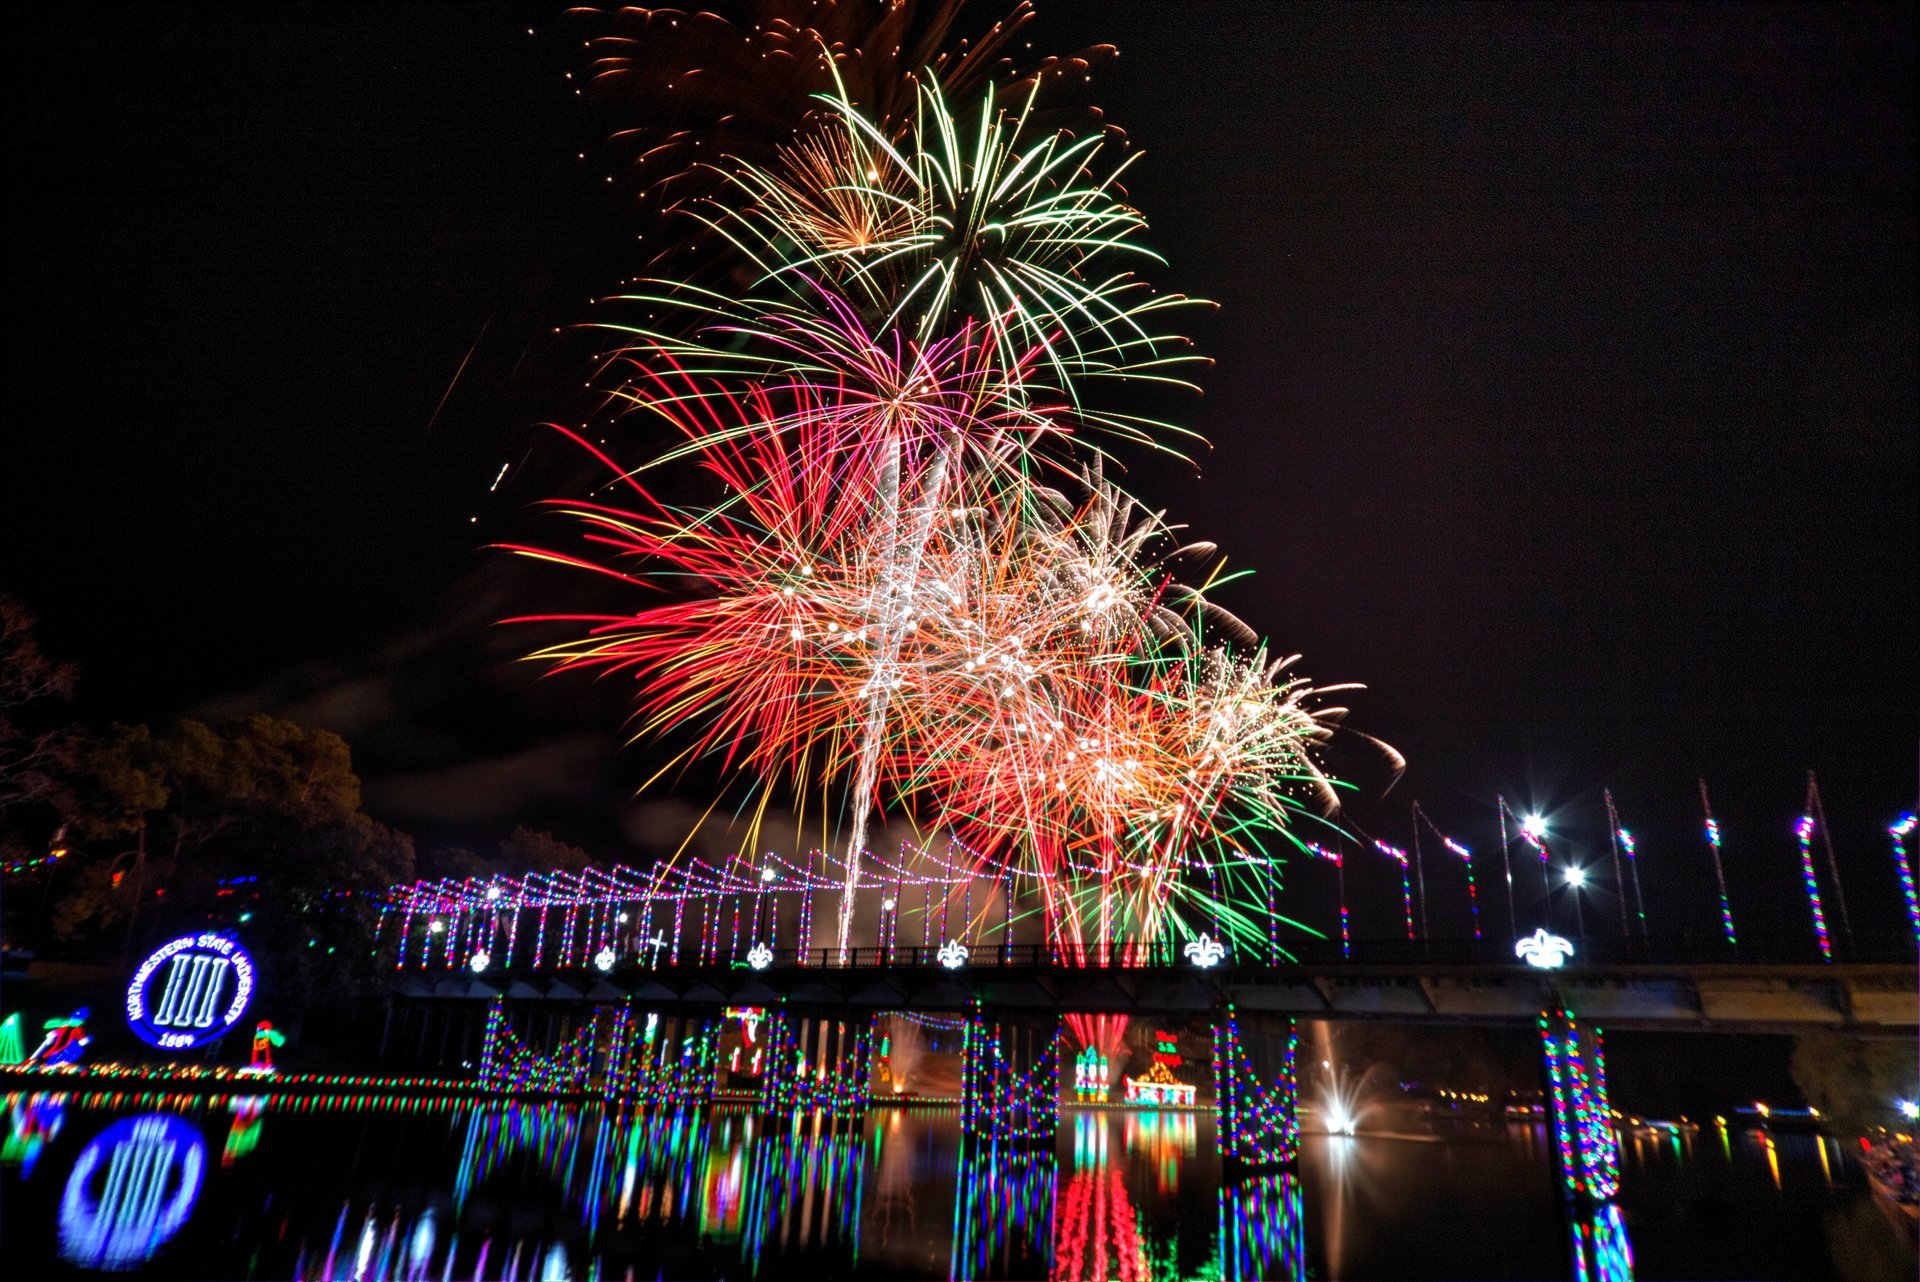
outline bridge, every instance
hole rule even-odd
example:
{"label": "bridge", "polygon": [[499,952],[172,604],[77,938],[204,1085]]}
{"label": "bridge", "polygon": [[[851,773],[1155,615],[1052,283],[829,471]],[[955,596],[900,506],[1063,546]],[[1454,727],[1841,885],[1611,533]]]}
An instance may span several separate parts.
{"label": "bridge", "polygon": [[[773,950],[763,969],[740,963],[542,972],[529,968],[485,974],[399,974],[390,983],[395,995],[416,1002],[575,1004],[628,1003],[652,1011],[781,1006],[810,1013],[950,1012],[963,1010],[1111,1012],[1132,1015],[1199,1016],[1231,1004],[1241,1011],[1319,1020],[1379,1020],[1401,1023],[1531,1027],[1542,1010],[1567,1008],[1614,1029],[1789,1034],[1824,1027],[1885,1036],[1910,1034],[1920,1023],[1920,992],[1912,962],[1781,963],[1720,961],[1571,963],[1554,970],[1539,970],[1518,961],[1466,960],[1461,949],[1408,949],[1391,940],[1359,957],[1199,966],[1165,961],[1122,965],[1064,963],[1045,946],[1017,945],[973,955],[959,966],[944,965],[936,948],[852,949],[844,960],[833,950]],[[1438,960],[1414,960],[1419,951]]]}
{"label": "bridge", "polygon": [[[1064,1062],[1079,1039],[1071,1090],[1081,1096],[1089,1061],[1100,1067],[1092,1099],[1111,1090],[1104,1029],[1144,1016],[1165,1027],[1211,1027],[1210,1098],[1223,1162],[1254,1171],[1290,1166],[1299,1148],[1297,1049],[1302,1019],[1536,1028],[1550,1125],[1567,1196],[1587,1206],[1606,1205],[1618,1189],[1618,1143],[1607,1093],[1602,1029],[1791,1034],[1821,1027],[1911,1039],[1920,1022],[1914,939],[1813,936],[1806,940],[1736,939],[1728,917],[1718,935],[1659,937],[1631,930],[1559,937],[1542,926],[1520,940],[1483,937],[1477,908],[1472,940],[1416,937],[1410,870],[1400,861],[1407,939],[1355,941],[1343,891],[1337,933],[1304,932],[1278,912],[1276,863],[1241,870],[1249,901],[1229,916],[1216,906],[1129,939],[1109,939],[1105,904],[1091,921],[1060,920],[1054,895],[956,845],[946,856],[905,847],[897,860],[869,858],[853,904],[861,942],[845,948],[816,946],[814,920],[834,920],[843,883],[829,856],[760,856],[757,867],[584,870],[518,878],[421,883],[395,890],[380,925],[392,965],[381,1053],[439,1065],[477,1065],[482,1085],[503,1092],[573,1092],[654,1107],[696,1107],[744,1084],[768,1114],[846,1116],[864,1110],[887,1078],[887,1046],[903,1017],[959,1032],[963,1133],[994,1152],[1051,1148],[1060,1120]],[[1201,1086],[1161,1072],[1145,1101],[1202,1099]]]}

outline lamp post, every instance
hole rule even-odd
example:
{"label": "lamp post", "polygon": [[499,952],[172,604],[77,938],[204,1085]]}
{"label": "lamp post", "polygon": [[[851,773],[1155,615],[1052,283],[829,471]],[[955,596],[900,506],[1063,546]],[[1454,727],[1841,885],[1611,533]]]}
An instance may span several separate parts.
{"label": "lamp post", "polygon": [[1585,870],[1579,866],[1570,864],[1565,871],[1564,878],[1574,903],[1576,922],[1576,935],[1585,944],[1584,917],[1581,901],[1581,893],[1586,884]]}

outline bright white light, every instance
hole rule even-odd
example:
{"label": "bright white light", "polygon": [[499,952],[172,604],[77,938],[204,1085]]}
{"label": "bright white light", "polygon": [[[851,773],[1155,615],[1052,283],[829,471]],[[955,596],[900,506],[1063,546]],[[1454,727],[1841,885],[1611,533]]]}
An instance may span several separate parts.
{"label": "bright white light", "polygon": [[609,972],[615,963],[615,953],[609,948],[603,948],[594,956],[594,964],[601,972]]}
{"label": "bright white light", "polygon": [[756,970],[764,970],[769,967],[773,959],[773,950],[764,942],[756,944],[748,953],[746,959],[751,967]]}
{"label": "bright white light", "polygon": [[1896,1101],[1897,1108],[1903,1117],[1911,1121],[1920,1119],[1920,1103],[1913,1100],[1902,1099]]}
{"label": "bright white light", "polygon": [[1541,816],[1537,814],[1525,816],[1522,825],[1523,829],[1527,835],[1537,840],[1544,838],[1548,831],[1547,821]]}
{"label": "bright white light", "polygon": [[483,972],[491,962],[490,954],[483,950],[473,954],[468,964],[471,970],[477,974]]}
{"label": "bright white light", "polygon": [[1586,875],[1584,869],[1578,866],[1569,866],[1565,872],[1565,880],[1568,885],[1576,889],[1583,888],[1586,883]]}
{"label": "bright white light", "polygon": [[883,910],[890,912],[894,910],[896,906],[896,901],[890,897],[883,900],[882,905]]}
{"label": "bright white light", "polygon": [[625,923],[629,921],[629,915],[626,911],[622,911],[617,914],[617,921],[621,923]]}
{"label": "bright white light", "polygon": [[498,900],[502,895],[502,889],[497,885],[492,885],[487,888],[485,897],[489,900]]}
{"label": "bright white light", "polygon": [[1544,928],[1539,928],[1531,935],[1516,942],[1515,954],[1531,966],[1542,969],[1555,969],[1561,967],[1574,952],[1574,945],[1566,938],[1548,933]]}
{"label": "bright white light", "polygon": [[429,924],[429,933],[436,934],[444,932],[445,928],[445,922],[439,919],[432,919]]}
{"label": "bright white light", "polygon": [[1199,968],[1210,968],[1218,963],[1224,958],[1226,951],[1225,945],[1207,935],[1203,935],[1187,943],[1183,952]]}
{"label": "bright white light", "polygon": [[938,950],[937,957],[941,964],[948,969],[958,969],[965,964],[970,954],[966,945],[958,941],[948,941]]}
{"label": "bright white light", "polygon": [[761,874],[761,880],[764,882],[771,882],[776,879],[776,875],[774,871],[771,867],[763,867]]}

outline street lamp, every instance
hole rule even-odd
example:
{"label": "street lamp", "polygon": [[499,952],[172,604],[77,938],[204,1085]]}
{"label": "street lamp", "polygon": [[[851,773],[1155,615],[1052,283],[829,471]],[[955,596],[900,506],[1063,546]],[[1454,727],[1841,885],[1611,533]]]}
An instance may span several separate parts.
{"label": "street lamp", "polygon": [[1569,865],[1565,870],[1564,877],[1574,903],[1576,919],[1576,933],[1583,942],[1585,938],[1583,909],[1580,895],[1587,883],[1587,877],[1583,868],[1577,865]]}

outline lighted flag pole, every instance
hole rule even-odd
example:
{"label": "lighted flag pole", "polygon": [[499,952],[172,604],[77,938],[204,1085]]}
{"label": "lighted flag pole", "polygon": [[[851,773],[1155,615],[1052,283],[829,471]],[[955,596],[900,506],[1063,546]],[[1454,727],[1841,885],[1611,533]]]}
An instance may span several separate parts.
{"label": "lighted flag pole", "polygon": [[1517,937],[1517,916],[1514,899],[1515,888],[1510,856],[1510,842],[1506,822],[1508,810],[1503,796],[1497,798],[1497,813],[1499,825],[1507,894],[1506,898],[1510,922],[1510,934]]}
{"label": "lighted flag pole", "polygon": [[[1638,872],[1637,850],[1635,838],[1620,822],[1609,791],[1605,794],[1612,839],[1615,844],[1616,878],[1618,884],[1620,869],[1619,854],[1623,850],[1625,854],[1625,865],[1631,879],[1633,890],[1634,911],[1638,921],[1643,942],[1650,939],[1642,887]],[[1624,892],[1622,887],[1623,934],[1625,934],[1626,912]]]}
{"label": "lighted flag pole", "polygon": [[1419,806],[1417,800],[1412,803],[1413,856],[1416,881],[1418,887],[1420,934],[1423,939],[1431,938],[1424,881],[1424,867],[1419,832]]}
{"label": "lighted flag pole", "polygon": [[1377,849],[1395,860],[1398,864],[1402,883],[1403,901],[1407,939],[1412,940],[1416,938],[1414,924],[1413,902],[1409,874],[1409,857],[1406,852],[1391,845],[1383,840],[1375,839],[1374,843]]}
{"label": "lighted flag pole", "polygon": [[1721,922],[1728,944],[1737,951],[1738,945],[1723,866],[1721,848],[1722,840],[1719,828],[1712,814],[1707,786],[1702,777],[1698,782],[1703,811],[1705,833],[1710,850],[1716,878]]}
{"label": "lighted flag pole", "polygon": [[1912,834],[1916,825],[1916,815],[1908,812],[1889,828],[1895,867],[1902,889],[1905,905],[1916,942],[1920,945],[1920,898],[1917,894],[1913,871],[1905,845],[1905,838]]}
{"label": "lighted flag pole", "polygon": [[1549,849],[1545,844],[1546,826],[1544,819],[1536,814],[1517,821],[1521,837],[1537,854],[1543,889],[1542,913],[1547,926],[1552,927],[1552,890]]}
{"label": "lighted flag pole", "polygon": [[1477,893],[1473,871],[1471,850],[1442,832],[1427,813],[1415,802],[1416,826],[1416,841],[1419,821],[1424,821],[1435,837],[1439,839],[1445,848],[1462,859],[1466,872],[1470,913],[1474,939],[1483,938],[1478,916]]}
{"label": "lighted flag pole", "polygon": [[1331,851],[1317,844],[1307,843],[1306,849],[1317,857],[1332,863],[1336,869],[1342,951],[1343,958],[1350,956],[1350,936],[1348,907],[1345,891],[1343,854],[1337,849]]}
{"label": "lighted flag pole", "polygon": [[1849,915],[1831,834],[1813,771],[1809,769],[1808,776],[1809,811],[1816,819],[1827,859],[1842,936],[1851,955],[1853,947]]}
{"label": "lighted flag pole", "polygon": [[1611,853],[1615,876],[1621,928],[1623,939],[1628,938],[1630,933],[1628,915],[1626,889],[1620,851],[1620,830],[1617,814],[1609,788],[1602,792],[1608,818]]}

